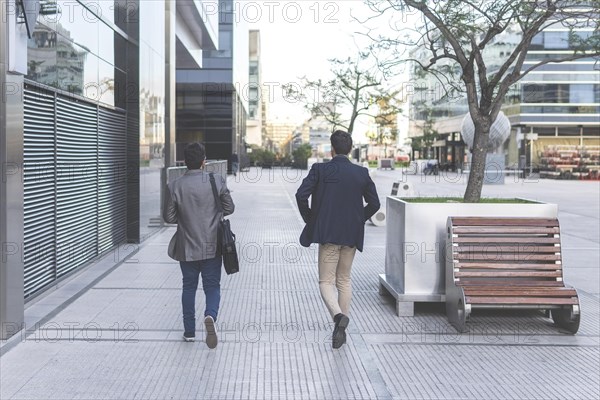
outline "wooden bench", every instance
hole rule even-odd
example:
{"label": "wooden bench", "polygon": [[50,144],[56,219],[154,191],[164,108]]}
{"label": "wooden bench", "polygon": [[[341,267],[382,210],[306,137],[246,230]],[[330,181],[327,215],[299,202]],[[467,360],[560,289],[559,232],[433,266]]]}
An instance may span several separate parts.
{"label": "wooden bench", "polygon": [[578,295],[576,289],[564,285],[559,223],[557,219],[535,218],[494,218],[472,217],[450,217],[447,222],[446,265],[446,310],[449,321],[460,333],[465,331],[472,309],[518,308],[527,309],[537,309],[549,311],[555,324],[573,334],[578,331],[580,320],[580,309]]}

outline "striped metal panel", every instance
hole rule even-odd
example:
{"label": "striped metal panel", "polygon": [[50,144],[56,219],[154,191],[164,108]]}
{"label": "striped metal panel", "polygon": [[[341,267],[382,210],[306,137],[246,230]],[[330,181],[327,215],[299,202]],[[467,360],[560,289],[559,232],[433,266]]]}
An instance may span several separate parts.
{"label": "striped metal panel", "polygon": [[28,84],[24,96],[25,115],[24,150],[24,227],[25,299],[31,296],[100,254],[125,241],[127,233],[127,119],[124,111],[108,109],[47,91]]}
{"label": "striped metal panel", "polygon": [[59,95],[57,101],[56,122],[57,120],[56,147],[57,177],[56,186],[57,272],[58,278],[80,266],[97,255],[98,243],[98,167],[98,142],[97,135],[98,113],[97,106],[67,98]]}
{"label": "striped metal panel", "polygon": [[141,241],[140,228],[140,147],[139,143],[140,139],[140,125],[139,102],[131,102],[128,104],[127,121],[127,158],[128,162],[127,167],[127,241],[131,243],[137,243]]}
{"label": "striped metal panel", "polygon": [[40,89],[27,87],[24,94],[24,243],[23,247],[24,267],[24,297],[26,298],[56,279],[55,218],[55,125],[54,94]]}
{"label": "striped metal panel", "polygon": [[98,171],[99,175],[98,186],[98,251],[101,253],[113,247],[126,241],[127,167],[127,154],[126,117],[124,112],[110,110],[100,107],[99,112],[98,145]]}

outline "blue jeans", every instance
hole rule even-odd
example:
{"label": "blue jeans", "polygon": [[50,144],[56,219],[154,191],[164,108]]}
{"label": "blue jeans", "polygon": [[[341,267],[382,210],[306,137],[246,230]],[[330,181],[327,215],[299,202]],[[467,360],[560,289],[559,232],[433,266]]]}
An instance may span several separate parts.
{"label": "blue jeans", "polygon": [[180,265],[182,273],[183,286],[182,295],[183,322],[185,332],[191,333],[195,333],[195,298],[199,280],[200,273],[202,277],[202,284],[206,299],[206,306],[204,316],[212,316],[216,322],[220,301],[220,287],[222,256],[217,257],[210,259],[198,261],[181,261]]}

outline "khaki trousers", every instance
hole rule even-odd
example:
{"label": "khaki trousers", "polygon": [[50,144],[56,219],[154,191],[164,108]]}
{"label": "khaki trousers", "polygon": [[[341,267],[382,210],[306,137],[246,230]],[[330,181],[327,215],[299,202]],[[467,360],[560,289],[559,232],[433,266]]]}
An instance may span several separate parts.
{"label": "khaki trousers", "polygon": [[348,315],[350,306],[351,296],[351,267],[356,251],[356,247],[351,247],[332,244],[319,244],[319,259],[318,263],[319,271],[319,286],[321,295],[332,317],[340,313]]}

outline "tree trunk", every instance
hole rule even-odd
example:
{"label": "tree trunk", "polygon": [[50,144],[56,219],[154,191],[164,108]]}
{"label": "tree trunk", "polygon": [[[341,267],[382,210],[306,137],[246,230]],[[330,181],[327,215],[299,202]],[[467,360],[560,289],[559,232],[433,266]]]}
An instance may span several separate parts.
{"label": "tree trunk", "polygon": [[348,127],[348,132],[351,136],[353,133],[353,129],[355,121],[355,117],[353,116],[350,121],[350,123]]}
{"label": "tree trunk", "polygon": [[484,118],[472,116],[473,122],[475,127],[475,131],[469,178],[463,201],[466,203],[476,203],[480,201],[484,178],[487,152],[491,123]]}

